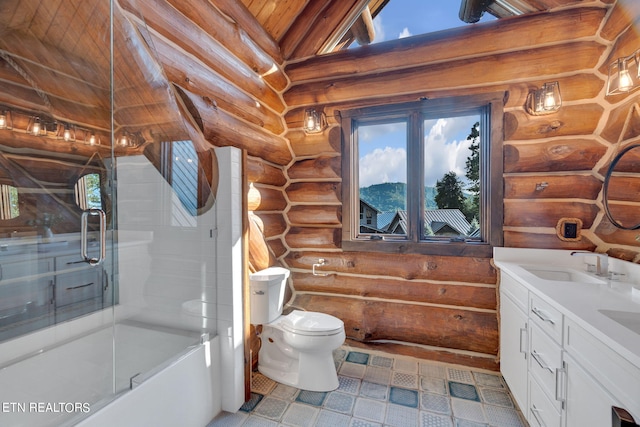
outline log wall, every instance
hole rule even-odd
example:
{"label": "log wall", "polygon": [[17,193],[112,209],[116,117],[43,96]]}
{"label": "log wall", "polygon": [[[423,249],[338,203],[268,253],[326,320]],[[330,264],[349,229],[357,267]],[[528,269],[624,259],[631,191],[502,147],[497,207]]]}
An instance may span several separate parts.
{"label": "log wall", "polygon": [[[331,313],[344,320],[349,343],[490,369],[498,369],[497,273],[489,259],[414,255],[397,255],[342,251],[341,136],[337,111],[392,102],[503,91],[508,93],[504,123],[504,234],[506,246],[602,250],[621,258],[638,260],[640,252],[631,234],[613,229],[602,214],[601,187],[605,167],[621,144],[635,140],[637,95],[605,97],[606,65],[619,56],[627,55],[640,44],[635,30],[640,12],[635,0],[581,2],[578,7],[450,30],[287,63],[283,60],[302,47],[284,43],[288,52],[273,49],[278,43],[270,38],[240,2],[191,0],[183,10],[178,1],[142,0],[136,3],[145,18],[141,29],[150,39],[167,76],[181,91],[182,99],[207,139],[214,145],[234,145],[247,151],[249,266],[253,271],[279,263],[292,270],[288,298],[294,307]],[[560,82],[564,105],[558,114],[532,117],[523,108],[528,91],[554,79]],[[311,106],[325,110],[329,126],[321,135],[307,135],[301,130],[303,110]],[[566,216],[582,220],[581,240],[565,242],[556,235],[556,222]],[[325,258],[324,276],[311,275],[312,264]],[[171,16],[173,32],[164,31],[166,16]],[[534,190],[540,181],[549,184],[541,191]]]}
{"label": "log wall", "polygon": [[[640,98],[634,94],[605,97],[608,64],[618,57],[630,55],[640,44],[637,28],[640,17],[638,2],[623,0],[616,2],[595,0],[570,8],[399,40],[290,63],[284,68],[292,84],[283,97],[290,110],[285,115],[294,159],[285,172],[288,182],[284,187],[286,230],[266,238],[273,251],[293,272],[293,306],[330,313],[345,320],[346,334],[353,344],[497,370],[499,360],[497,274],[489,259],[345,252],[341,248],[341,137],[337,112],[353,108],[431,98],[504,91],[508,94],[504,112],[504,246],[593,250],[639,263],[640,253],[635,232],[618,230],[609,223],[602,210],[602,185],[607,165],[623,145],[640,139]],[[545,116],[530,116],[524,108],[527,93],[548,81],[559,81],[564,103],[559,112]],[[322,134],[306,135],[301,131],[303,109],[311,107],[325,111],[329,126]],[[564,217],[577,218],[582,222],[579,241],[565,241],[556,234],[556,224]],[[325,277],[311,275],[312,264],[323,257]],[[537,190],[537,183],[547,183],[543,190]]]}

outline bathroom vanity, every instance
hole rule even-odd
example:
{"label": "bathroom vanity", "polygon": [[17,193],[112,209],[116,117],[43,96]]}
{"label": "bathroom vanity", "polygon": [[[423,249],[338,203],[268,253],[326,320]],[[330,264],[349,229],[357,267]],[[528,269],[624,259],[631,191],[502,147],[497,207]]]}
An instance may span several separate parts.
{"label": "bathroom vanity", "polygon": [[500,339],[501,371],[515,399],[531,426],[568,427],[612,425],[612,407],[625,408],[635,419],[640,422],[640,288],[640,265],[611,258],[608,259],[608,272],[601,271],[600,276],[595,273],[596,254],[572,254],[572,251],[534,249],[494,248],[494,261],[500,273]]}
{"label": "bathroom vanity", "polygon": [[[93,266],[83,261],[80,252],[79,234],[68,234],[44,241],[38,238],[16,239],[0,239],[0,341],[45,327],[101,309],[112,302],[109,297],[107,275],[103,273],[103,266]],[[89,250],[95,249],[90,242]]]}

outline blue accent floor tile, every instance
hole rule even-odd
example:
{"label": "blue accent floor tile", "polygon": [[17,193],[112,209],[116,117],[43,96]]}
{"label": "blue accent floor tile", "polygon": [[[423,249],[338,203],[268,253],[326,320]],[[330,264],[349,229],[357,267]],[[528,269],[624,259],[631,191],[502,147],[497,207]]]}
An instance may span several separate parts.
{"label": "blue accent floor tile", "polygon": [[455,382],[453,381],[449,381],[449,387],[450,395],[453,397],[480,402],[480,398],[477,391],[476,387],[474,385]]}
{"label": "blue accent floor tile", "polygon": [[247,412],[251,412],[257,405],[262,399],[264,396],[260,394],[251,392],[250,399],[241,406],[240,411]]}
{"label": "blue accent floor tile", "polygon": [[315,406],[322,406],[327,394],[326,392],[317,392],[311,391],[301,390],[297,397],[295,401],[308,404]]}
{"label": "blue accent floor tile", "polygon": [[366,365],[368,362],[369,358],[369,354],[360,352],[356,352],[352,351],[347,355],[346,361],[354,363]]}
{"label": "blue accent floor tile", "polygon": [[419,403],[418,396],[418,392],[414,390],[410,390],[402,388],[396,387],[391,387],[390,392],[389,401],[392,403],[404,406],[413,408],[417,408]]}

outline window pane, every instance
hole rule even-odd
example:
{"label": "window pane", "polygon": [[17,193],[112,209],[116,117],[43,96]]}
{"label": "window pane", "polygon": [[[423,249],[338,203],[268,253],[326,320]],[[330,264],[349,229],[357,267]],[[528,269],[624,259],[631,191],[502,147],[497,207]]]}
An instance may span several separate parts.
{"label": "window pane", "polygon": [[172,175],[171,180],[173,189],[178,199],[173,199],[172,214],[172,225],[184,227],[194,227],[197,225],[198,183],[198,158],[192,141],[176,141],[172,143]]}
{"label": "window pane", "polygon": [[424,120],[424,161],[425,209],[423,239],[444,238],[480,240],[480,208],[479,204],[480,180],[479,170],[480,142],[479,126],[480,114],[468,116],[450,117]]}
{"label": "window pane", "polygon": [[360,233],[407,235],[406,217],[407,195],[407,122],[389,122],[372,124],[361,124],[357,127],[358,147],[359,208],[360,218]]}

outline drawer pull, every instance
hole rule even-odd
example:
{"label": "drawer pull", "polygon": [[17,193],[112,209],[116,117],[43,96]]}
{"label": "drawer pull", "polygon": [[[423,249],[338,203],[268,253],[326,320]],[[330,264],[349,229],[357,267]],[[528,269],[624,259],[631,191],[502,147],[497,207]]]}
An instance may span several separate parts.
{"label": "drawer pull", "polygon": [[555,400],[562,402],[563,406],[564,406],[565,399],[563,395],[564,383],[563,379],[565,378],[566,370],[563,362],[563,368],[557,368],[555,371]]}
{"label": "drawer pull", "polygon": [[534,350],[533,350],[531,354],[534,359],[539,365],[542,368],[549,371],[549,372],[554,373],[554,370],[543,360],[542,355],[541,355]]}
{"label": "drawer pull", "polygon": [[553,325],[555,325],[555,321],[545,312],[537,307],[532,307],[532,312],[538,317],[545,322],[547,322]]}
{"label": "drawer pull", "polygon": [[520,328],[520,335],[519,350],[520,352],[525,354],[525,359],[528,352],[528,349],[523,347],[523,336],[527,337],[527,327],[526,324],[524,328]]}
{"label": "drawer pull", "polygon": [[533,416],[540,427],[546,427],[546,425],[543,420],[539,417],[540,410],[536,408],[534,404],[532,404],[531,411]]}
{"label": "drawer pull", "polygon": [[90,286],[94,284],[92,281],[91,283],[80,285],[72,287],[68,287],[64,289],[68,291],[70,290],[73,290],[83,288]]}

